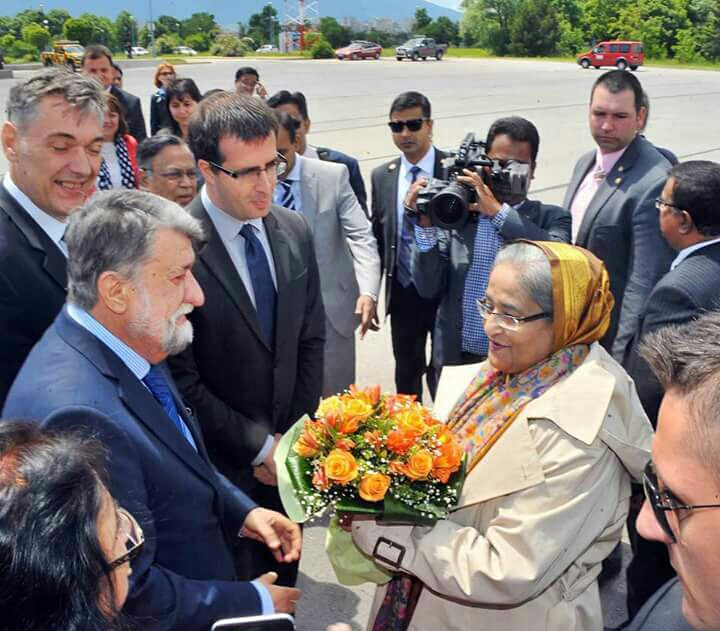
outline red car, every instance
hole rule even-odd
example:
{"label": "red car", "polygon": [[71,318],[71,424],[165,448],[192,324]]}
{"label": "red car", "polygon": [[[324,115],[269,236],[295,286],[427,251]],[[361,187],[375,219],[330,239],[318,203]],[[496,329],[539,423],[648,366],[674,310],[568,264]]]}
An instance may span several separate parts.
{"label": "red car", "polygon": [[339,60],[348,59],[380,59],[383,48],[378,44],[366,41],[353,41],[347,46],[336,50],[335,55]]}
{"label": "red car", "polygon": [[597,69],[603,66],[614,66],[623,71],[629,67],[633,72],[644,63],[644,54],[642,42],[636,41],[623,41],[616,40],[601,42],[590,51],[577,55],[577,63],[581,66],[586,69],[593,67]]}

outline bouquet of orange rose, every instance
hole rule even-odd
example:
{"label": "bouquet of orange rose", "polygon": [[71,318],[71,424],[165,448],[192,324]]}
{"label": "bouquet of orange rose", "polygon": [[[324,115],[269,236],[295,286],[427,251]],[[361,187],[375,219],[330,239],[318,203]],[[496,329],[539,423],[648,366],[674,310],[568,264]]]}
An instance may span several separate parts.
{"label": "bouquet of orange rose", "polygon": [[[373,514],[386,521],[420,524],[430,524],[445,517],[456,502],[462,485],[464,455],[463,448],[454,435],[412,396],[381,394],[380,387],[376,386],[360,390],[352,385],[348,392],[322,399],[314,419],[304,417],[288,432],[285,455],[285,465],[293,497],[306,518],[322,513],[329,506],[340,512]],[[284,494],[281,484],[281,494],[286,505],[287,487]]]}

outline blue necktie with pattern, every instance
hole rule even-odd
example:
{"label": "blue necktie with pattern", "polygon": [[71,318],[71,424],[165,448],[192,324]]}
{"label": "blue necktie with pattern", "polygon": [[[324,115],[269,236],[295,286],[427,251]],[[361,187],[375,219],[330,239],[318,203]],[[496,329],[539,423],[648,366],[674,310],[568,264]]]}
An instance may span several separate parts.
{"label": "blue necktie with pattern", "polygon": [[[398,250],[396,270],[396,276],[398,280],[403,287],[408,287],[412,281],[411,269],[412,261],[412,253],[414,245],[414,231],[406,226],[403,212],[403,219],[401,231],[401,238],[398,246]],[[421,170],[421,168],[416,165],[409,170],[412,176],[411,185],[416,181]]]}
{"label": "blue necktie with pattern", "polygon": [[146,376],[142,380],[159,403],[167,415],[183,436],[197,452],[197,447],[189,429],[180,417],[176,406],[168,383],[162,371],[156,366],[151,366],[150,370]]}
{"label": "blue necktie with pattern", "polygon": [[247,267],[250,275],[255,297],[255,305],[260,329],[268,345],[273,349],[274,341],[275,315],[277,296],[268,261],[263,247],[255,232],[256,228],[251,224],[245,224],[240,232],[245,241],[245,252]]}
{"label": "blue necktie with pattern", "polygon": [[281,192],[280,205],[285,208],[293,210],[297,210],[296,203],[292,190],[291,182],[287,180],[280,180],[278,183]]}

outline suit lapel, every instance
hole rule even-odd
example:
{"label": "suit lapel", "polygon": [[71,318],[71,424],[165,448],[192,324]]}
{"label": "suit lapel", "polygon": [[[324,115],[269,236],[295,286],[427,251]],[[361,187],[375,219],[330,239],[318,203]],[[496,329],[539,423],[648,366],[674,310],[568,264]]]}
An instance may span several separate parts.
{"label": "suit lapel", "polygon": [[569,212],[574,198],[580,185],[591,167],[594,163],[595,159],[595,152],[591,152],[581,157],[578,162],[578,165],[574,172],[565,195],[564,206]]}
{"label": "suit lapel", "polygon": [[209,236],[208,241],[198,250],[198,255],[218,281],[243,316],[254,333],[261,342],[267,346],[259,327],[256,310],[234,265],[212,221],[203,206],[198,195],[191,207],[191,214],[201,221],[205,234]]}
{"label": "suit lapel", "polygon": [[289,327],[277,325],[286,322],[293,317],[293,307],[288,289],[289,284],[292,279],[291,265],[291,251],[289,242],[276,217],[271,209],[270,213],[263,220],[272,251],[275,268],[277,284],[277,294],[278,298],[276,316],[275,339],[275,349],[285,348],[285,341],[282,337]]}
{"label": "suit lapel", "polygon": [[391,233],[392,244],[395,248],[397,245],[397,199],[400,171],[400,157],[389,164],[387,168],[386,181],[388,189],[387,199],[391,201],[388,216],[390,220],[389,225]]}
{"label": "suit lapel", "polygon": [[47,273],[58,285],[65,292],[67,288],[67,260],[56,245],[32,218],[15,200],[6,190],[4,186],[0,185],[0,204],[12,221],[24,235],[31,247],[41,253],[43,257],[43,267]]}
{"label": "suit lapel", "polygon": [[302,199],[302,213],[305,217],[314,233],[315,223],[317,217],[319,202],[319,196],[317,176],[313,168],[306,165],[308,161],[298,157],[301,161],[300,168]]}

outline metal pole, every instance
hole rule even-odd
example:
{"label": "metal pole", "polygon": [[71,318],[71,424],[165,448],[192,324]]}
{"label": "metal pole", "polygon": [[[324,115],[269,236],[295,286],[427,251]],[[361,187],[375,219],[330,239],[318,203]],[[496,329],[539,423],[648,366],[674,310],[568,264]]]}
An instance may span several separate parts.
{"label": "metal pole", "polygon": [[155,56],[155,35],[154,37],[155,26],[153,20],[152,0],[149,0],[149,15],[150,23],[151,45],[151,53]]}

